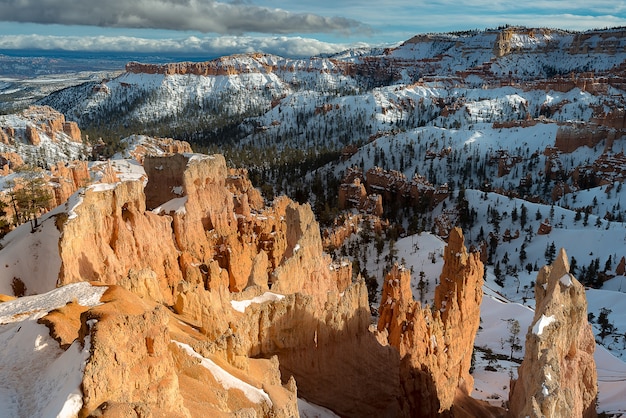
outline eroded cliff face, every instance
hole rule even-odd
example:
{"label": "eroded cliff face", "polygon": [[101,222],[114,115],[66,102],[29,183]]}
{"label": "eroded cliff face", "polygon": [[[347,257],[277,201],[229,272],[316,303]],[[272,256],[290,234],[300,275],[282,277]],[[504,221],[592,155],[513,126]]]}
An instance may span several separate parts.
{"label": "eroded cliff face", "polygon": [[597,373],[593,356],[595,349],[595,342],[592,330],[587,318],[587,304],[584,287],[570,274],[567,255],[562,248],[552,266],[545,266],[539,273],[535,287],[536,307],[532,325],[527,332],[524,361],[518,370],[518,380],[512,382],[509,400],[511,416],[547,417],[549,416],[596,417]]}
{"label": "eroded cliff face", "polygon": [[[64,224],[59,246],[61,258],[60,285],[88,279],[115,287],[114,298],[84,314],[83,321],[97,320],[90,329],[94,352],[84,374],[85,411],[117,411],[117,415],[140,408],[178,414],[197,414],[204,404],[185,392],[184,386],[197,388],[200,369],[186,347],[167,343],[168,338],[192,347],[196,352],[209,357],[268,394],[270,402],[253,402],[245,407],[254,416],[296,416],[296,383],[307,399],[323,404],[346,416],[380,415],[401,416],[409,411],[401,400],[398,354],[392,347],[381,345],[369,328],[371,321],[365,283],[352,281],[351,264],[336,264],[323,252],[319,227],[309,205],[299,205],[286,198],[278,198],[272,207],[265,207],[259,194],[242,171],[227,170],[223,156],[179,155],[164,157],[146,157],[144,164],[149,181],[131,181],[88,187]],[[227,401],[204,394],[210,407],[204,411],[241,412],[240,395],[231,394]],[[133,352],[115,355],[113,344],[120,341]],[[136,295],[130,303],[120,305],[122,291]],[[362,385],[363,380],[378,379],[377,385]],[[277,356],[273,361],[255,360]],[[122,391],[128,385],[135,391]],[[395,373],[385,373],[390,366]]]}
{"label": "eroded cliff face", "polygon": [[[436,416],[443,414],[462,416],[461,410],[455,414],[454,405],[470,395],[473,388],[473,379],[469,373],[473,345],[480,319],[480,304],[482,300],[483,268],[479,253],[468,253],[464,245],[464,239],[460,228],[453,228],[444,255],[444,267],[440,277],[440,283],[436,288],[434,305],[422,307],[413,297],[410,286],[410,271],[396,267],[386,276],[382,294],[378,330],[386,333],[390,345],[398,349],[401,360],[401,380],[412,411],[420,416]],[[485,407],[483,413],[488,416],[499,412]]]}

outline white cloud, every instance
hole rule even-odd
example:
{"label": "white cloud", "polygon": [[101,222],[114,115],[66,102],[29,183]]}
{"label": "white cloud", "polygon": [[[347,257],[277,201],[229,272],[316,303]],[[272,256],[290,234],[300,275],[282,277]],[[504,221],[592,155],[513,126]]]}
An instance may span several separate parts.
{"label": "white cloud", "polygon": [[54,36],[32,35],[7,35],[0,37],[0,49],[32,49],[78,51],[104,51],[134,53],[157,53],[204,54],[208,56],[225,55],[236,53],[253,52],[263,52],[292,57],[305,57],[327,53],[340,52],[348,48],[368,46],[364,43],[354,44],[346,44],[328,43],[309,38],[280,36],[274,37],[223,36],[219,37],[200,37],[192,36],[180,39],[153,39],[123,36]]}

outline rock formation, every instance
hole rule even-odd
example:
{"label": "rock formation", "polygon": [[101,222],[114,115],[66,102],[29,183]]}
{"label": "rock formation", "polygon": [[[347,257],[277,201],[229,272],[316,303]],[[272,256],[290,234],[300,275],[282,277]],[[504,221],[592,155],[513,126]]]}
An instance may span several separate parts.
{"label": "rock formation", "polygon": [[48,106],[30,106],[20,114],[27,119],[33,124],[26,127],[26,133],[27,137],[33,145],[38,145],[39,141],[38,129],[55,141],[58,134],[64,134],[74,142],[82,142],[81,132],[76,122],[66,121],[65,116],[61,113]]}
{"label": "rock formation", "polygon": [[[409,271],[396,266],[386,277],[382,293],[378,331],[387,333],[389,344],[398,349],[401,360],[401,380],[412,411],[419,416],[436,416],[441,415],[462,416],[462,412],[453,406],[469,396],[473,388],[473,379],[469,373],[474,338],[480,321],[480,305],[482,298],[483,266],[478,253],[467,253],[460,228],[453,228],[444,255],[444,266],[436,292],[433,307],[422,307],[412,296]],[[487,407],[483,413],[487,416],[495,411],[489,412]]]}
{"label": "rock formation", "polygon": [[346,173],[339,190],[339,207],[343,209],[354,208],[365,213],[381,216],[383,212],[383,200],[389,202],[408,201],[415,205],[427,205],[434,206],[449,197],[449,192],[447,184],[435,187],[422,176],[417,174],[410,180],[401,172],[394,170],[389,171],[378,167],[371,168],[364,175],[358,167],[351,167]]}
{"label": "rock formation", "polygon": [[[398,416],[402,408],[397,352],[380,344],[369,328],[371,321],[365,283],[352,281],[351,264],[336,265],[323,251],[319,227],[308,205],[298,205],[285,198],[277,199],[273,207],[261,207],[260,197],[241,171],[228,171],[223,156],[177,155],[168,157],[147,157],[144,162],[148,178],[144,193],[143,181],[128,181],[109,186],[96,185],[85,190],[82,200],[64,226],[59,245],[61,264],[59,285],[87,279],[125,288],[146,301],[139,316],[118,315],[110,327],[104,325],[113,309],[105,307],[87,312],[83,323],[95,318],[98,322],[92,327],[94,354],[103,349],[103,358],[96,362],[103,370],[94,373],[88,363],[86,376],[94,376],[90,382],[84,381],[86,408],[91,411],[104,406],[122,411],[148,407],[155,411],[171,411],[182,395],[187,406],[186,396],[170,377],[174,371],[169,355],[177,365],[176,373],[194,375],[193,362],[179,348],[166,346],[162,332],[176,332],[178,340],[240,372],[265,369],[268,376],[278,376],[278,366],[285,382],[291,375],[306,398],[349,416],[377,415]],[[98,338],[99,331],[108,335],[118,329],[127,329],[130,335],[114,337],[136,347],[132,358],[116,361]],[[289,394],[282,406],[271,409],[276,416],[293,416],[295,383],[285,390],[277,377],[264,385]],[[112,374],[136,390],[123,394],[118,383],[102,384],[98,373]],[[169,306],[178,318],[189,325],[184,333],[171,323],[161,305]],[[360,385],[361,381],[384,375],[389,366],[397,372],[381,377],[378,385]],[[234,305],[257,298],[261,300],[239,311]],[[277,361],[261,365],[251,357],[270,358],[277,355]],[[256,406],[258,416],[270,413],[266,406]],[[132,378],[132,371],[141,368],[147,371]],[[157,368],[152,367],[153,357],[161,359]],[[269,289],[280,296],[265,297]],[[345,379],[355,382],[346,389]],[[227,402],[219,408],[235,408]],[[162,382],[150,386],[147,381]]]}
{"label": "rock formation", "polygon": [[562,248],[552,266],[545,266],[539,273],[535,286],[536,307],[532,325],[527,331],[524,360],[518,370],[518,379],[512,382],[509,400],[510,416],[549,417],[596,417],[597,375],[594,358],[595,342],[592,330],[587,318],[587,304],[584,287],[569,273],[568,257]]}

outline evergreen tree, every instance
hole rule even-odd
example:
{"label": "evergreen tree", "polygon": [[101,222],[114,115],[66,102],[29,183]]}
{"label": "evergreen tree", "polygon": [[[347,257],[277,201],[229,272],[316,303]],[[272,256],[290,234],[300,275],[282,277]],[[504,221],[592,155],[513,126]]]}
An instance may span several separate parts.
{"label": "evergreen tree", "polygon": [[548,245],[547,243],[546,248],[544,254],[547,264],[551,264],[554,261],[556,253],[556,248],[554,242],[552,242]]}
{"label": "evergreen tree", "polygon": [[17,223],[29,221],[31,225],[31,232],[34,232],[38,225],[38,217],[41,211],[45,209],[49,206],[52,199],[52,194],[47,186],[45,178],[43,176],[43,170],[39,168],[26,167],[20,171],[21,176],[10,183],[11,189],[9,194],[14,208],[16,212]]}
{"label": "evergreen tree", "polygon": [[600,331],[599,335],[603,343],[604,338],[615,331],[615,326],[609,322],[608,316],[613,310],[606,308],[601,308],[600,313],[598,317],[597,323],[600,327]]}
{"label": "evergreen tree", "polygon": [[521,328],[518,320],[514,319],[507,319],[508,324],[509,336],[506,341],[509,345],[510,349],[510,360],[513,360],[513,356],[514,352],[521,351],[522,348],[519,336]]}
{"label": "evergreen tree", "polygon": [[525,205],[523,204],[521,205],[520,224],[522,228],[524,228],[527,222],[527,209]]}

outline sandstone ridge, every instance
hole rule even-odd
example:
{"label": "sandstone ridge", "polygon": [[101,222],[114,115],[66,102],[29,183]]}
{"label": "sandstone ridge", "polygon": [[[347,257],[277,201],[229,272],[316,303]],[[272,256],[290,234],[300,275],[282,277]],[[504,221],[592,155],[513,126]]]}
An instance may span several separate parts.
{"label": "sandstone ridge", "polygon": [[[85,414],[142,409],[186,415],[192,411],[256,411],[254,415],[294,416],[296,383],[307,399],[324,404],[349,417],[389,410],[389,417],[398,414],[398,374],[382,379],[383,390],[377,401],[367,403],[381,388],[356,386],[345,390],[339,377],[357,374],[355,382],[369,377],[373,370],[381,374],[396,356],[390,348],[381,346],[369,330],[370,318],[366,287],[362,281],[353,282],[349,263],[336,265],[323,253],[319,227],[308,205],[298,205],[283,197],[268,208],[243,171],[228,169],[221,155],[178,154],[165,157],[145,157],[144,164],[149,181],[123,181],[110,186],[96,186],[85,189],[81,202],[63,226],[59,246],[61,258],[59,285],[87,280],[110,285],[115,299],[83,314],[83,323],[96,319],[96,325],[83,332],[92,335],[94,355],[85,369]],[[198,387],[197,355],[208,357],[252,385],[265,390],[271,401],[254,404],[206,399],[207,406],[192,398],[185,388]],[[135,346],[132,359],[112,361],[105,340]],[[342,356],[329,355],[340,345],[345,353],[372,352],[365,358],[352,355],[352,363]],[[128,291],[145,302],[124,303]],[[182,346],[168,343],[170,339],[193,348],[194,354]],[[370,368],[356,370],[356,362],[370,364]],[[121,327],[127,330],[123,336],[112,333]],[[121,390],[127,385],[135,388],[134,393]],[[275,376],[267,381],[253,376]],[[150,375],[135,374],[144,368]],[[253,358],[273,358],[277,360],[261,361]],[[109,303],[119,304],[116,308],[107,308]],[[144,381],[161,382],[147,386]],[[104,326],[109,317],[112,326]],[[227,399],[238,399],[234,393]]]}

